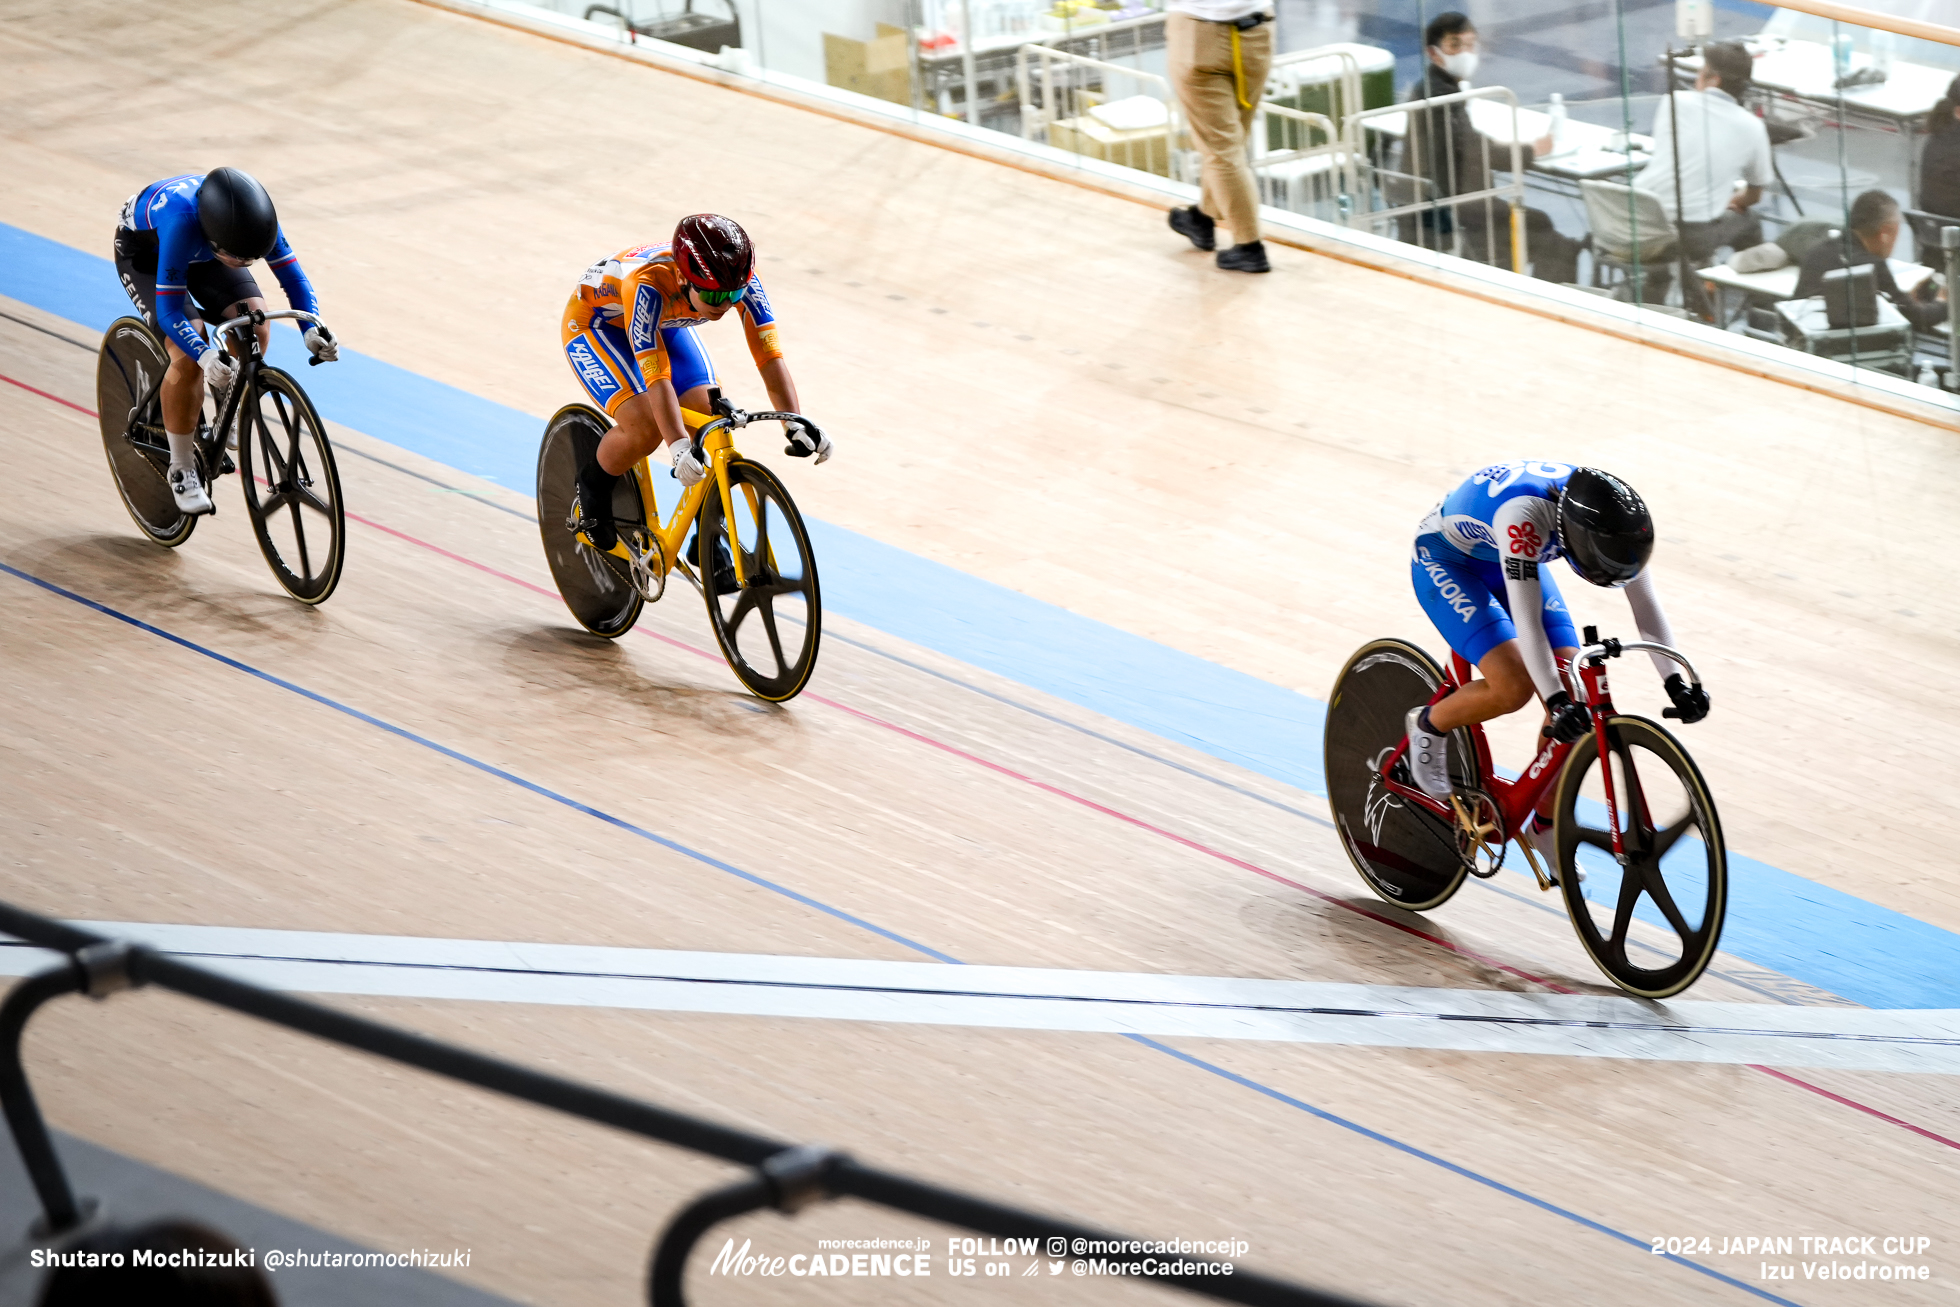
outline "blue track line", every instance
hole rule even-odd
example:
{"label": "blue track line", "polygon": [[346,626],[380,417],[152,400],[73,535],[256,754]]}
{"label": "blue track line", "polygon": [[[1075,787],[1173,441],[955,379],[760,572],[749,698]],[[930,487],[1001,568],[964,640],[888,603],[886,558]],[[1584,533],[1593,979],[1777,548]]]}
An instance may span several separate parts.
{"label": "blue track line", "polygon": [[[1314,1117],[1443,1168],[1455,1174],[1641,1250],[1652,1256],[1652,1244],[1413,1146],[1305,1102],[1263,1084],[1143,1035],[1131,1034],[1124,1037],[1233,1082]],[[1666,1259],[1765,1300],[1788,1307],[1800,1305],[1682,1256],[1662,1253]]]}
{"label": "blue track line", "polygon": [[673,851],[942,962],[958,965],[959,960],[856,916],[555,791],[394,724],[184,638],[2,562],[1,571],[204,656],[454,760]]}
{"label": "blue track line", "polygon": [[[763,878],[409,730],[216,651],[0,561],[1,572],[417,745],[695,860],[947,964],[964,965],[961,960],[772,881]],[[1648,1252],[1646,1242],[1457,1164],[1148,1037],[1131,1034],[1127,1039],[1320,1119],[1599,1233]],[[1666,1259],[1783,1307],[1801,1306],[1689,1259],[1666,1253]]]}

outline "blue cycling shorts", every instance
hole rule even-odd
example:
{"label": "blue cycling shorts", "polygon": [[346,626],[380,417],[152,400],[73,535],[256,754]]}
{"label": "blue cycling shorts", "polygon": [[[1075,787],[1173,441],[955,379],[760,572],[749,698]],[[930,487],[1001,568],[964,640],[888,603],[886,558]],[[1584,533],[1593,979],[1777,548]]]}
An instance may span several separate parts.
{"label": "blue cycling shorts", "polygon": [[[1454,650],[1478,666],[1494,648],[1517,637],[1517,629],[1507,606],[1507,593],[1499,562],[1486,562],[1464,555],[1436,533],[1426,533],[1417,538],[1412,558],[1412,580],[1420,605]],[[1542,621],[1553,649],[1578,647],[1577,631],[1549,568],[1539,568],[1543,599]]]}
{"label": "blue cycling shorts", "polygon": [[[565,345],[568,358],[593,402],[611,416],[627,398],[645,391],[645,385],[624,328],[600,321],[573,336]],[[677,396],[684,396],[693,388],[718,385],[717,373],[692,324],[660,329],[670,366],[670,381]]]}

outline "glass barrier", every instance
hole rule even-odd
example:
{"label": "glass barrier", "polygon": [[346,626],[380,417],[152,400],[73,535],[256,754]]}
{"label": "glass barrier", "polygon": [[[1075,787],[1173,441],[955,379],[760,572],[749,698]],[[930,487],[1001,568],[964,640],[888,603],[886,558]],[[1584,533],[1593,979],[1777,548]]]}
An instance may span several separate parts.
{"label": "glass barrier", "polygon": [[[1271,69],[1241,96],[1248,107],[1247,158],[1261,205],[1399,243],[1416,260],[1466,259],[1512,275],[1702,323],[1747,339],[1931,386],[1960,389],[1948,251],[1942,230],[1960,227],[1960,45],[1737,0],[1678,0],[1673,6],[1618,0],[1547,17],[1480,0],[1380,0],[1272,0]],[[536,0],[539,5],[610,29],[626,40],[659,39],[698,49],[731,72],[795,79],[881,100],[918,123],[965,124],[1093,165],[1197,184],[1202,157],[1168,60],[1166,0]]]}

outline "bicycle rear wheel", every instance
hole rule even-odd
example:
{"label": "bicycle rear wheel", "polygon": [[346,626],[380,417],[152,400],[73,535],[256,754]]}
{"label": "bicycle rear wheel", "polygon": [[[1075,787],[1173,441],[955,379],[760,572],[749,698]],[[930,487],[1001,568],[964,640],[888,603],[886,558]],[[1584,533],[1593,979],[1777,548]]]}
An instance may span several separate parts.
{"label": "bicycle rear wheel", "polygon": [[344,562],[345,516],[337,468],[323,424],[307,396],[291,376],[277,368],[261,367],[251,393],[242,397],[235,421],[239,426],[239,458],[245,502],[260,548],[276,579],[291,596],[312,606],[323,602],[336,588]]}
{"label": "bicycle rear wheel", "polygon": [[[803,690],[814,667],[820,639],[821,605],[814,555],[802,520],[782,483],[764,466],[738,457],[726,465],[735,517],[730,533],[718,493],[705,496],[697,520],[700,572],[712,629],[730,667],[750,692],[772,702],[784,702]],[[727,542],[731,536],[741,555],[746,584],[738,588],[730,566],[712,567],[715,542]]]}
{"label": "bicycle rear wheel", "polygon": [[[1421,912],[1440,906],[1458,890],[1470,868],[1459,852],[1453,823],[1411,804],[1384,788],[1379,774],[1382,761],[1403,741],[1408,710],[1428,700],[1443,681],[1443,670],[1419,647],[1398,639],[1378,639],[1357,650],[1340,673],[1329,703],[1324,732],[1324,765],[1329,801],[1340,837],[1357,871],[1378,896],[1400,907]],[[1474,785],[1473,755],[1466,731],[1453,732],[1449,749],[1451,775],[1461,787]],[[1405,764],[1398,763],[1398,781],[1411,784]]]}
{"label": "bicycle rear wheel", "polygon": [[[1727,882],[1725,846],[1713,801],[1693,760],[1664,728],[1641,717],[1619,716],[1607,719],[1608,746],[1625,864],[1614,859],[1598,750],[1590,738],[1575,749],[1559,780],[1555,822],[1562,891],[1582,947],[1616,984],[1639,997],[1663,998],[1678,994],[1699,978],[1714,956],[1725,919]],[[1584,884],[1568,872],[1576,865],[1587,872]]]}
{"label": "bicycle rear wheel", "polygon": [[[616,639],[634,626],[645,601],[633,583],[627,562],[580,543],[570,524],[579,470],[594,454],[610,424],[596,409],[576,403],[560,410],[548,423],[539,454],[536,495],[542,544],[559,593],[575,618],[589,633]],[[617,478],[612,507],[614,518],[632,522],[645,520],[637,479],[630,475]]]}
{"label": "bicycle rear wheel", "polygon": [[[162,337],[138,317],[116,319],[105,334],[98,358],[97,393],[99,421],[108,463],[120,496],[134,523],[153,541],[172,548],[184,542],[194,531],[198,517],[179,512],[167,481],[169,450],[162,428],[159,403],[153,391],[169,364]],[[149,405],[138,413],[147,395]]]}

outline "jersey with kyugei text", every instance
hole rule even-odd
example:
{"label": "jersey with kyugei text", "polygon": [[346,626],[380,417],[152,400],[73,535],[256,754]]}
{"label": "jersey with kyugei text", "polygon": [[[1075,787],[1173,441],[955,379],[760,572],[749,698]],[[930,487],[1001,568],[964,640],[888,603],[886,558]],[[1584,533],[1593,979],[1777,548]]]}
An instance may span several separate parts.
{"label": "jersey with kyugei text", "polygon": [[[1433,534],[1468,558],[1502,566],[1508,610],[1513,614],[1539,614],[1544,601],[1538,568],[1565,556],[1557,533],[1558,501],[1577,466],[1564,463],[1525,460],[1486,466],[1450,492],[1419,525],[1418,536]],[[1563,689],[1548,638],[1541,621],[1521,620],[1516,623],[1521,651],[1535,687],[1544,698]],[[1624,587],[1642,640],[1673,646],[1673,636],[1647,569]],[[1657,655],[1651,658],[1663,678],[1677,667]]]}
{"label": "jersey with kyugei text", "polygon": [[[188,357],[196,359],[213,347],[205,342],[191,324],[186,288],[190,264],[213,261],[218,257],[205,235],[197,214],[197,196],[205,177],[190,173],[157,181],[125,201],[119,225],[132,232],[154,231],[157,235],[156,312],[158,324]],[[281,228],[267,261],[293,308],[310,313],[318,313],[316,296]]]}
{"label": "jersey with kyugei text", "polygon": [[[661,330],[707,322],[689,303],[687,285],[675,263],[668,242],[637,245],[594,263],[587,270],[567,310],[570,330],[579,331],[595,325],[613,325],[625,330],[646,385],[671,377],[671,368]],[[771,359],[782,358],[776,318],[758,276],[751,275],[744,298],[737,303],[752,356],[758,368]]]}

